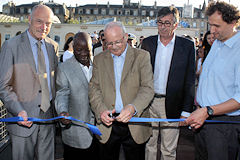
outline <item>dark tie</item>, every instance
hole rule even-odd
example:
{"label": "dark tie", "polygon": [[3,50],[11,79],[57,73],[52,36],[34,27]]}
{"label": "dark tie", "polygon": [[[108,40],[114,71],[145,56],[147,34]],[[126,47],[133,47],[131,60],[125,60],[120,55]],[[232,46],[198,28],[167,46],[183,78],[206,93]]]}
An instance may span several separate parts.
{"label": "dark tie", "polygon": [[38,72],[39,78],[41,89],[42,96],[41,99],[41,107],[40,107],[42,111],[46,112],[50,106],[49,91],[47,77],[46,67],[44,55],[41,48],[41,41],[39,41],[38,40],[37,45],[38,51],[37,49],[38,57]]}

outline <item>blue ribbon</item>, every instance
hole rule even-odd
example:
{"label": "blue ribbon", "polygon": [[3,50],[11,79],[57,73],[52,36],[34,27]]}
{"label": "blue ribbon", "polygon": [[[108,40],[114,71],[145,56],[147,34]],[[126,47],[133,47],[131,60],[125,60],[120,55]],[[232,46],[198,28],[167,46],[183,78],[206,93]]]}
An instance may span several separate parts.
{"label": "blue ribbon", "polygon": [[[77,121],[83,123],[88,126],[88,127],[92,133],[98,135],[102,135],[99,129],[95,126],[86,122],[76,119],[70,116],[68,117],[62,116],[58,116],[60,117],[56,117],[48,119],[40,119],[38,118],[28,117],[28,121],[36,122],[40,122],[51,121],[63,118],[68,119],[73,121]],[[0,118],[0,122],[15,122],[24,121],[22,117],[13,117],[9,118]]]}
{"label": "blue ribbon", "polygon": [[[167,122],[165,121],[172,122],[177,122],[184,121],[187,119],[168,119],[152,118],[142,118],[132,117],[129,122]],[[240,124],[240,121],[227,121],[211,120],[205,120],[206,123],[227,123],[236,124]]]}
{"label": "blue ribbon", "polygon": [[[68,119],[74,121],[80,122],[86,125],[88,125],[87,126],[93,134],[100,135],[102,135],[99,129],[95,126],[86,122],[76,119],[70,116],[68,117],[62,116],[58,116],[60,117],[56,117],[48,119],[42,119],[30,117],[28,117],[28,121],[36,122],[40,122],[51,121],[63,118]],[[138,123],[147,122],[167,122],[165,121],[172,122],[178,122],[186,120],[184,119],[169,119],[151,118],[142,118],[132,117],[129,122],[140,122]],[[15,122],[24,121],[22,117],[13,117],[9,118],[0,118],[0,122]],[[227,121],[209,120],[205,120],[206,123],[227,123],[236,124],[240,124],[240,121]]]}

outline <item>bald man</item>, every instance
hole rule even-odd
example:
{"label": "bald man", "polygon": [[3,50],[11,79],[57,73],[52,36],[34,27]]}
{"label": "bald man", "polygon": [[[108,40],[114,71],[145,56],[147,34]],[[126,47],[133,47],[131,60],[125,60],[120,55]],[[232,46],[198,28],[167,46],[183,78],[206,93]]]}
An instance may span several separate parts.
{"label": "bald man", "polygon": [[0,54],[0,98],[7,109],[9,117],[21,116],[24,120],[24,121],[16,123],[12,123],[7,125],[12,141],[12,156],[13,160],[31,160],[35,159],[42,160],[54,160],[54,137],[55,129],[53,123],[35,123],[28,121],[28,117],[49,118],[53,117],[53,102],[55,95],[55,70],[57,66],[57,59],[56,55],[58,51],[58,44],[46,36],[50,31],[52,23],[53,13],[51,9],[44,5],[38,5],[33,7],[32,12],[29,17],[29,28],[23,33],[5,42],[2,47],[2,51]]}

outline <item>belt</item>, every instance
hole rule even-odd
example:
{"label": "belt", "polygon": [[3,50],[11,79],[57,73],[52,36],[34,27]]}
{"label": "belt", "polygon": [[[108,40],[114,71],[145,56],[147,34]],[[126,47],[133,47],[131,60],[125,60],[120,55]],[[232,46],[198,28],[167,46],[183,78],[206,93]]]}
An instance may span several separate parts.
{"label": "belt", "polygon": [[154,96],[156,98],[165,98],[166,96],[167,95],[159,94],[155,93]]}

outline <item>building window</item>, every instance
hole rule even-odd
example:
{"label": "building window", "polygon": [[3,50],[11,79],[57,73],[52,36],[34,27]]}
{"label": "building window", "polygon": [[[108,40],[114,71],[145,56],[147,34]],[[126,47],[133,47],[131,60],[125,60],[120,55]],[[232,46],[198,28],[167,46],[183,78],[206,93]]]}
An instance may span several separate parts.
{"label": "building window", "polygon": [[135,9],[133,15],[136,16],[138,16],[138,11],[136,10]]}
{"label": "building window", "polygon": [[20,13],[23,14],[24,14],[24,8],[20,8]]}
{"label": "building window", "polygon": [[28,8],[28,12],[30,15],[31,11],[31,8]]}
{"label": "building window", "polygon": [[196,22],[192,22],[194,23],[192,24],[193,28],[197,28],[197,23]]}
{"label": "building window", "polygon": [[150,16],[153,17],[154,15],[154,11],[150,11]]}
{"label": "building window", "polygon": [[142,16],[146,16],[146,10],[142,10]]}
{"label": "building window", "polygon": [[86,9],[86,14],[90,14],[91,13],[90,9]]}
{"label": "building window", "polygon": [[204,28],[205,26],[205,24],[203,20],[201,23],[201,28]]}
{"label": "building window", "polygon": [[5,34],[5,40],[9,40],[10,38],[10,34]]}
{"label": "building window", "polygon": [[129,16],[130,14],[130,10],[126,10],[125,13],[126,16]]}
{"label": "building window", "polygon": [[83,10],[81,9],[79,9],[78,12],[79,14],[83,14]]}
{"label": "building window", "polygon": [[102,15],[106,15],[106,9],[102,9],[101,12]]}
{"label": "building window", "polygon": [[94,9],[94,14],[97,15],[98,13],[98,9]]}
{"label": "building window", "polygon": [[109,10],[109,15],[114,15],[114,10],[112,9]]}
{"label": "building window", "polygon": [[117,15],[122,15],[122,11],[120,10],[118,10],[117,13]]}
{"label": "building window", "polygon": [[56,35],[55,35],[54,40],[58,43],[60,43],[60,36]]}
{"label": "building window", "polygon": [[203,13],[201,13],[201,18],[205,18],[205,14]]}
{"label": "building window", "polygon": [[55,14],[59,14],[59,8],[56,8],[55,10]]}

